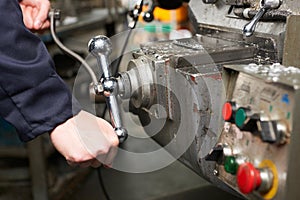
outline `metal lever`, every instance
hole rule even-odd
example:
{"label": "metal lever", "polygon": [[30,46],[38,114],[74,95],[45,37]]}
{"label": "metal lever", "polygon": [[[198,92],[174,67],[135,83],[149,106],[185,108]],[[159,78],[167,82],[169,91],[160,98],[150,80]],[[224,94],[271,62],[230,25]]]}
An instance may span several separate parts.
{"label": "metal lever", "polygon": [[117,81],[111,74],[108,64],[108,57],[112,50],[112,46],[110,40],[105,36],[98,36],[92,39],[89,43],[89,50],[96,58],[104,73],[104,77],[101,83],[99,83],[94,72],[87,62],[83,59],[77,54],[62,44],[58,38],[55,31],[55,22],[60,19],[60,10],[53,9],[48,13],[51,24],[50,28],[51,30],[51,34],[55,42],[61,49],[61,50],[75,59],[82,63],[82,64],[90,75],[92,79],[93,83],[94,90],[96,94],[103,93],[106,97],[108,106],[110,110],[110,114],[113,126],[115,127],[115,131],[119,139],[119,142],[122,143],[125,141],[128,135],[126,130],[122,126],[116,95],[117,95]]}
{"label": "metal lever", "polygon": [[201,0],[204,2],[202,3],[209,4],[214,4],[218,1],[216,0]]}
{"label": "metal lever", "polygon": [[101,78],[100,85],[103,87],[99,87],[99,85],[95,86],[95,90],[96,94],[103,94],[106,98],[107,105],[109,109],[111,120],[114,127],[120,143],[124,142],[128,136],[127,129],[123,128],[118,105],[117,98],[118,88],[118,84],[116,78],[112,76],[111,71],[109,68],[109,58],[108,58],[112,51],[112,45],[110,40],[108,37],[100,35],[95,37],[90,40],[88,45],[89,51],[92,55],[96,57],[98,63],[103,71],[103,78]]}
{"label": "metal lever", "polygon": [[255,30],[256,26],[256,25],[260,19],[266,12],[268,9],[266,7],[262,7],[250,22],[245,25],[243,29],[243,34],[247,37],[248,37],[252,36]]}
{"label": "metal lever", "polygon": [[282,0],[261,0],[260,3],[261,8],[260,9],[250,22],[245,25],[243,29],[243,33],[246,37],[250,37],[254,33],[256,26],[258,22],[265,13],[270,9],[274,9],[278,8],[282,4]]}
{"label": "metal lever", "polygon": [[134,29],[137,23],[139,17],[142,11],[143,5],[143,3],[144,5],[143,0],[139,0],[136,4],[135,7],[132,12],[129,13],[131,14],[129,14],[132,19],[132,21],[128,23],[128,27],[131,29]]}

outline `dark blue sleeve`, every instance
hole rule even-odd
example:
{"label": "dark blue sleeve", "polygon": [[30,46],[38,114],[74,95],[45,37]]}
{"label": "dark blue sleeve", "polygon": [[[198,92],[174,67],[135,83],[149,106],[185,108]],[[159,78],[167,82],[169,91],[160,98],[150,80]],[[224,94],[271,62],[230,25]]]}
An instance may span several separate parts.
{"label": "dark blue sleeve", "polygon": [[36,36],[26,29],[23,23],[22,14],[17,0],[0,0],[0,116],[13,125],[14,125],[18,132],[21,140],[26,141],[30,140],[41,134],[51,131],[58,125],[62,123],[80,111],[80,107],[76,100],[72,100],[72,95],[69,89],[55,71],[54,64],[46,48],[41,40]]}

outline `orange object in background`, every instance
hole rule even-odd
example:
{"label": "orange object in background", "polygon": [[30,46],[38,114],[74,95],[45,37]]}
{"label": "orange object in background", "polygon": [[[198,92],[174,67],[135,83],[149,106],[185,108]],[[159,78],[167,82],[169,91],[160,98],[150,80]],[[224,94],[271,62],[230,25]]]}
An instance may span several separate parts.
{"label": "orange object in background", "polygon": [[[164,9],[159,7],[155,7],[153,13],[155,19],[151,22],[145,22],[141,14],[139,18],[138,28],[143,28],[138,31],[143,30],[143,34],[139,34],[135,39],[135,43],[144,43],[152,41],[160,41],[174,39],[178,39],[186,37],[191,37],[192,33],[190,31],[190,26],[188,16],[188,4],[184,3],[181,7],[172,10]],[[148,6],[143,6],[143,12],[148,12]]]}
{"label": "orange object in background", "polygon": [[174,10],[168,10],[158,7],[155,8],[153,14],[154,12],[154,19],[165,23],[169,23],[175,20],[177,23],[181,23],[187,21],[188,19],[188,13],[187,6],[183,5],[182,6]]}
{"label": "orange object in background", "polygon": [[[155,8],[153,12],[154,16],[154,20],[166,24],[175,24],[178,26],[173,28],[178,29],[189,29],[188,24],[188,8],[187,4],[183,4],[182,6],[178,8],[173,10],[169,10],[158,7],[159,6],[155,7]],[[148,10],[148,6],[144,6],[143,9],[143,11],[147,11]],[[140,16],[139,20],[142,22],[143,20],[141,16]]]}

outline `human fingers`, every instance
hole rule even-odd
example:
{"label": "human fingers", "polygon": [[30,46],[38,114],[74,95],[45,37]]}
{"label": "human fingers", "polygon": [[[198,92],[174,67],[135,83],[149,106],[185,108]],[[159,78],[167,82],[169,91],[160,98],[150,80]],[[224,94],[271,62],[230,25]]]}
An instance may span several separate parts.
{"label": "human fingers", "polygon": [[111,146],[117,147],[119,144],[119,140],[116,133],[115,133],[114,129],[111,125],[110,123],[105,120],[101,118],[98,118],[97,122],[99,126],[99,127],[102,131],[106,138],[109,143],[113,145]]}
{"label": "human fingers", "polygon": [[50,21],[48,20],[44,22],[40,29],[43,30],[44,30],[50,27]]}
{"label": "human fingers", "polygon": [[37,8],[37,12],[36,16],[34,20],[34,29],[38,30],[42,28],[42,27],[45,23],[46,22],[48,17],[48,13],[50,9],[50,4],[49,0],[43,0],[35,7]]}
{"label": "human fingers", "polygon": [[[77,163],[80,166],[86,166],[86,161],[90,161],[97,158],[99,162],[111,165],[112,161],[115,156],[118,143],[118,139],[115,133],[113,128],[107,122],[103,120],[97,120],[98,118],[84,111],[80,111],[77,115],[55,128],[50,134],[50,138],[55,147],[66,159],[71,166],[76,166]],[[93,165],[100,164],[96,162]],[[88,164],[92,165],[93,164],[88,162]]]}
{"label": "human fingers", "polygon": [[[97,123],[98,121],[99,126],[103,133],[105,137],[105,140],[110,144],[110,148],[109,148],[107,153],[106,153],[105,157],[98,155],[97,159],[101,159],[100,161],[104,164],[110,167],[111,167],[114,159],[117,153],[118,148],[117,148],[119,144],[119,140],[114,130],[110,124],[108,122],[101,118],[98,118]],[[98,157],[100,156],[101,158]]]}
{"label": "human fingers", "polygon": [[113,161],[117,154],[117,149],[118,151],[117,147],[112,147],[108,153],[104,162],[103,163],[110,168],[112,167]]}
{"label": "human fingers", "polygon": [[33,8],[29,6],[25,6],[21,5],[21,7],[23,15],[23,21],[25,25],[28,29],[32,29],[33,27],[33,19],[32,14]]}

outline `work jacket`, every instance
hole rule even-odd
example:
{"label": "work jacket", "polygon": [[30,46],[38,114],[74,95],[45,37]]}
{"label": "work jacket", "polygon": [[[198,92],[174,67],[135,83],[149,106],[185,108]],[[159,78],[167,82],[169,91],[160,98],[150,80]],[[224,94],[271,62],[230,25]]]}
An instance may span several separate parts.
{"label": "work jacket", "polygon": [[15,127],[21,140],[26,141],[30,140],[41,134],[52,131],[55,127],[62,123],[80,111],[80,107],[76,100],[72,100],[72,95],[65,83],[57,74],[55,70],[54,64],[43,42],[35,35],[26,28],[23,22],[22,14],[18,0],[0,0],[0,116]]}

